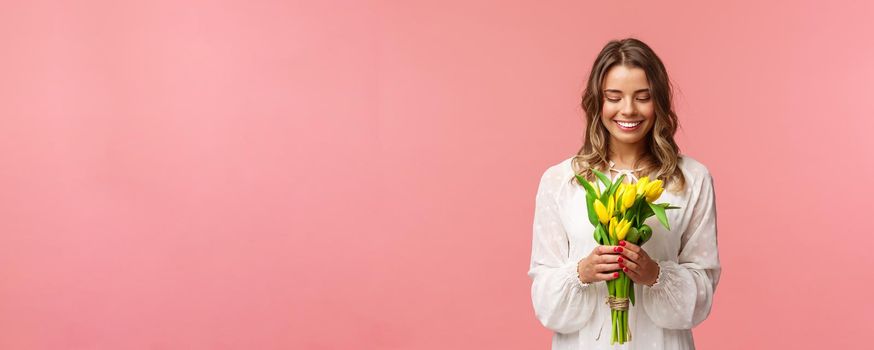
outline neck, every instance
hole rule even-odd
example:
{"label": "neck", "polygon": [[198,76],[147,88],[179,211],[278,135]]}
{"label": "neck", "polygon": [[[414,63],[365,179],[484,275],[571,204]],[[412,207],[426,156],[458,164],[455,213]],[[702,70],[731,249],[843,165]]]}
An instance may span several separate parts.
{"label": "neck", "polygon": [[631,169],[636,165],[638,161],[644,157],[645,153],[645,146],[643,142],[639,142],[634,144],[629,144],[617,142],[612,142],[609,147],[608,158],[614,162],[616,167],[620,168]]}

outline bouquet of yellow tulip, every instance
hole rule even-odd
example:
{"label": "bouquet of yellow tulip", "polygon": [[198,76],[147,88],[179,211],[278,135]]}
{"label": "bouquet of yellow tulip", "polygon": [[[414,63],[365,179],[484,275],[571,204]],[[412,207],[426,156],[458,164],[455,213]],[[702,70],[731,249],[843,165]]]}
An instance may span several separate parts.
{"label": "bouquet of yellow tulip", "polygon": [[[642,177],[634,184],[622,183],[626,175],[622,175],[613,183],[607,176],[595,169],[591,169],[606,188],[602,193],[597,182],[590,182],[580,175],[576,175],[577,180],[585,188],[589,222],[595,227],[594,234],[595,241],[602,245],[617,245],[619,241],[624,240],[640,246],[649,240],[653,232],[651,227],[644,223],[646,219],[654,215],[666,229],[671,230],[665,212],[669,209],[679,209],[667,203],[653,203],[664,191],[662,180],[650,181],[648,177]],[[607,281],[609,294],[607,302],[611,309],[612,327],[611,345],[618,341],[621,345],[632,339],[628,326],[628,301],[634,306],[634,283],[623,271],[619,271],[619,278]]]}

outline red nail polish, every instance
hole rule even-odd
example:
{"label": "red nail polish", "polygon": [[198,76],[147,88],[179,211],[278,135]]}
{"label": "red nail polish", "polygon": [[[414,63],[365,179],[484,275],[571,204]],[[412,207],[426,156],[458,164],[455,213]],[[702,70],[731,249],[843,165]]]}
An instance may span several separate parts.
{"label": "red nail polish", "polygon": [[619,274],[617,271],[615,274],[614,272],[614,277],[618,277],[619,275]]}
{"label": "red nail polish", "polygon": [[619,263],[623,262],[623,258],[621,257],[619,257],[618,260]]}
{"label": "red nail polish", "polygon": [[623,267],[623,271],[626,272],[628,271],[628,268],[627,267]]}
{"label": "red nail polish", "polygon": [[618,252],[622,252],[623,250],[623,248],[621,247],[617,247],[618,251]]}
{"label": "red nail polish", "polygon": [[619,267],[624,270],[625,268],[626,267],[622,264],[619,264]]}
{"label": "red nail polish", "polygon": [[626,244],[626,242],[624,241],[620,241],[619,244],[621,246],[625,246]]}
{"label": "red nail polish", "polygon": [[621,247],[614,247],[614,252],[619,252],[619,250],[617,250]]}

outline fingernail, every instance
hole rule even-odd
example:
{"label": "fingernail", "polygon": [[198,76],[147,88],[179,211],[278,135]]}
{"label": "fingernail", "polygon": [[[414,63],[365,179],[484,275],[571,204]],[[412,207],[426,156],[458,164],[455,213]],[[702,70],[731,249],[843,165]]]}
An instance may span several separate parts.
{"label": "fingernail", "polygon": [[621,247],[617,247],[618,250],[616,251],[621,252],[623,251],[623,248]]}
{"label": "fingernail", "polygon": [[628,268],[627,267],[623,267],[623,271],[626,272],[628,271]]}
{"label": "fingernail", "polygon": [[619,263],[623,262],[623,258],[621,257],[619,257],[618,260]]}
{"label": "fingernail", "polygon": [[624,241],[620,241],[619,244],[621,246],[625,246],[626,244],[627,243],[623,240]]}
{"label": "fingernail", "polygon": [[615,272],[613,276],[615,277],[618,277],[619,275],[619,273],[617,272],[616,273]]}
{"label": "fingernail", "polygon": [[619,252],[620,247],[614,247],[614,252]]}
{"label": "fingernail", "polygon": [[620,263],[619,266],[620,268],[625,269],[625,266],[624,265]]}

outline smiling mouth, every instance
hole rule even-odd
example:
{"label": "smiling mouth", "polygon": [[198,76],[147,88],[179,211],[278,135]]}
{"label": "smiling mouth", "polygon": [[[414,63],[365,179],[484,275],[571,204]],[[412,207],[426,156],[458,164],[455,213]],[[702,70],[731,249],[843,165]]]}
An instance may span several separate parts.
{"label": "smiling mouth", "polygon": [[616,120],[615,122],[619,125],[625,129],[632,129],[640,125],[643,121],[628,122],[624,121],[620,121]]}

